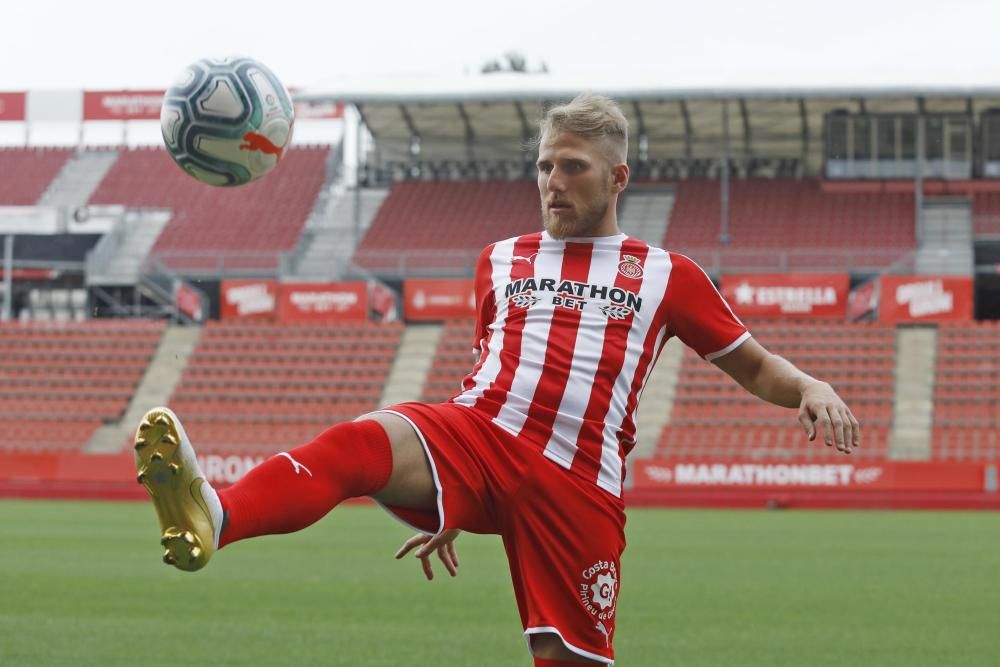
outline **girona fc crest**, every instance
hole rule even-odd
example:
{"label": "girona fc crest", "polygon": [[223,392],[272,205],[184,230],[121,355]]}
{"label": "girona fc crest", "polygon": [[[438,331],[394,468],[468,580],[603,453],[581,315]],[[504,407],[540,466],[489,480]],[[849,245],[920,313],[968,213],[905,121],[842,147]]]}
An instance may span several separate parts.
{"label": "girona fc crest", "polygon": [[630,255],[624,255],[623,260],[618,266],[618,270],[621,275],[627,278],[634,279],[642,278],[643,274],[643,270],[640,261],[637,257]]}

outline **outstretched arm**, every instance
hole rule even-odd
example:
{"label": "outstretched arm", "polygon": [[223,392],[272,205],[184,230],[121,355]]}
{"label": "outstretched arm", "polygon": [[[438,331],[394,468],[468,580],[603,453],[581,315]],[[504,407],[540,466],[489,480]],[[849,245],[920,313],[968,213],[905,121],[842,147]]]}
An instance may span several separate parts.
{"label": "outstretched arm", "polygon": [[741,385],[759,398],[780,406],[799,409],[798,418],[810,440],[817,438],[817,428],[822,429],[826,444],[849,454],[860,444],[860,428],[858,422],[844,402],[828,383],[820,381],[803,372],[781,356],[770,353],[751,337],[734,350],[714,360],[715,365],[732,377]]}

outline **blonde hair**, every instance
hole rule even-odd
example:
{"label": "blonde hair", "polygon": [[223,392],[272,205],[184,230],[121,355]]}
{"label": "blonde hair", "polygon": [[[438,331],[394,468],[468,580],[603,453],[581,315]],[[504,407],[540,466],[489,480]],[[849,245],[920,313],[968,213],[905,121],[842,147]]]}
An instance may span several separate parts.
{"label": "blonde hair", "polygon": [[628,122],[617,102],[606,96],[584,92],[569,102],[549,109],[539,123],[539,135],[535,143],[539,143],[547,133],[566,131],[593,140],[605,140],[613,151],[612,155],[617,162],[625,161],[628,150]]}

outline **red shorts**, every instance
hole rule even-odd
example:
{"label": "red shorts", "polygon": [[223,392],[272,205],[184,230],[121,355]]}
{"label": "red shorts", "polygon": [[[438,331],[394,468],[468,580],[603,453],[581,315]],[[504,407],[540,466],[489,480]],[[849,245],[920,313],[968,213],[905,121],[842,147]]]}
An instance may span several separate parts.
{"label": "red shorts", "polygon": [[461,405],[407,403],[380,410],[404,417],[415,429],[427,452],[438,489],[438,514],[392,507],[386,508],[407,524],[428,533],[454,528],[470,532],[501,535],[508,558],[518,607],[525,634],[556,633],[571,652],[597,661],[612,664],[617,597],[621,580],[620,557],[625,547],[623,502],[546,458],[537,446],[517,438],[472,409]]}

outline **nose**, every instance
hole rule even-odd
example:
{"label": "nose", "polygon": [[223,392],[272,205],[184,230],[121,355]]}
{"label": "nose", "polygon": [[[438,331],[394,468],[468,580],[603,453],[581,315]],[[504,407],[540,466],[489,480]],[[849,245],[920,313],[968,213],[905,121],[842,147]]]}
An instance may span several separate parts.
{"label": "nose", "polygon": [[558,169],[553,168],[547,177],[547,189],[552,192],[560,192],[565,191],[565,182]]}

